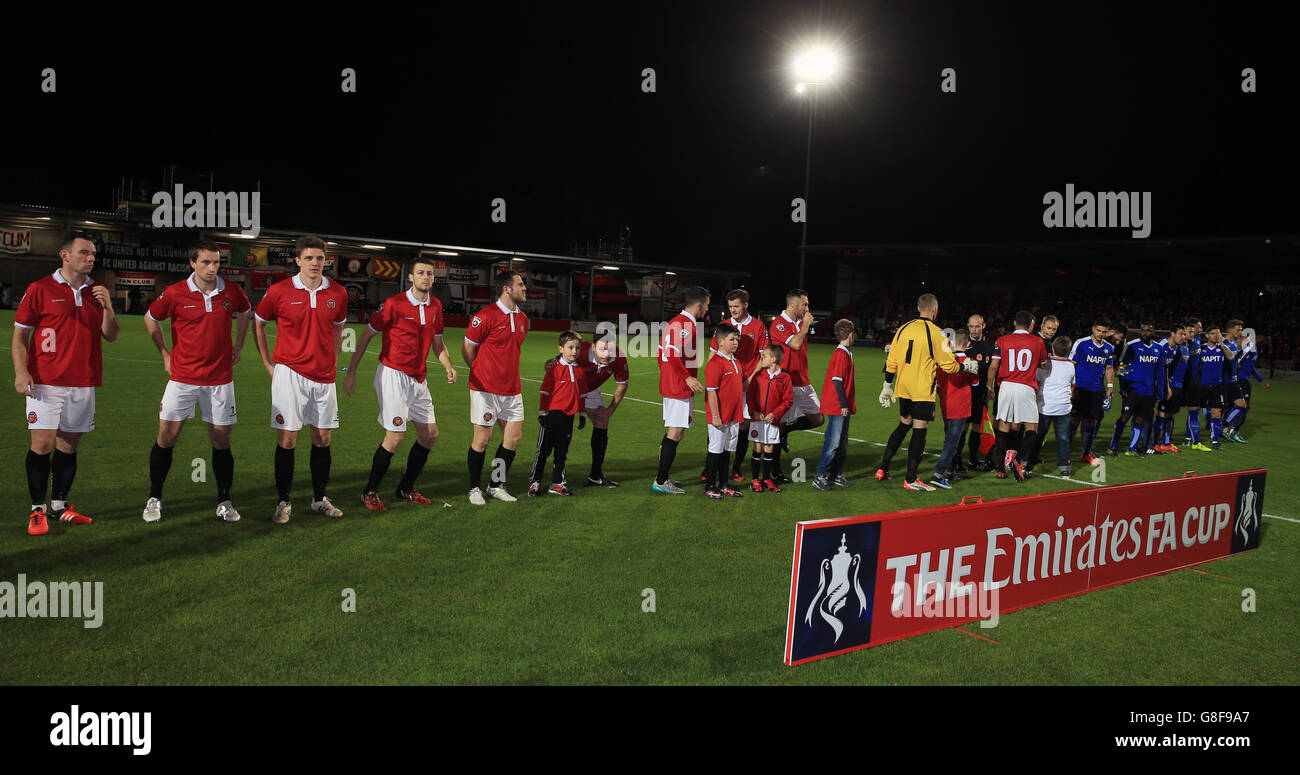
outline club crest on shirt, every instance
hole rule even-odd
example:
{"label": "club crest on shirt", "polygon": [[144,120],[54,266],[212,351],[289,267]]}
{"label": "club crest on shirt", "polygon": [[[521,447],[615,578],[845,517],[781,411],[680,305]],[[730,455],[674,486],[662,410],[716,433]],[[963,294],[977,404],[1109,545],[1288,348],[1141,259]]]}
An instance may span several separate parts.
{"label": "club crest on shirt", "polygon": [[471,327],[476,328],[480,326],[482,322],[480,318],[476,316],[471,321]]}
{"label": "club crest on shirt", "polygon": [[332,309],[336,308],[336,303],[335,299],[327,299],[326,304],[327,308]]}
{"label": "club crest on shirt", "polygon": [[227,311],[231,311],[232,307],[231,301],[228,299],[226,299],[222,301],[223,308]]}
{"label": "club crest on shirt", "polygon": [[33,411],[28,413],[27,419],[30,425],[37,421],[37,414]]}
{"label": "club crest on shirt", "polygon": [[777,326],[777,330],[783,332],[784,330],[784,324],[778,322]]}

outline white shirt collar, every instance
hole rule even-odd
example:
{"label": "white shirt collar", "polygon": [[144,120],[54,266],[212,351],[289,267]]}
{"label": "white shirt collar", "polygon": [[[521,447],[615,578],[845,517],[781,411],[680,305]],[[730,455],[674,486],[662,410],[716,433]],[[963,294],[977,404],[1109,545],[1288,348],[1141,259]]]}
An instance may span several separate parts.
{"label": "white shirt collar", "polygon": [[770,367],[766,370],[770,377],[774,377],[782,371],[778,365],[774,367]]}
{"label": "white shirt collar", "polygon": [[1027,330],[1018,328],[1013,331],[1013,334],[1028,334],[1029,332]]}
{"label": "white shirt collar", "polygon": [[844,350],[852,360],[853,354],[849,348],[841,344],[837,346],[837,349]]}
{"label": "white shirt collar", "polygon": [[735,325],[743,327],[745,325],[749,324],[753,319],[752,314],[747,314],[746,320],[742,321],[738,321],[733,318],[732,317],[732,321]]}
{"label": "white shirt collar", "polygon": [[406,296],[409,302],[414,306],[422,306],[429,305],[432,299],[431,294],[424,302],[419,302],[414,295],[412,290],[408,289],[406,292]]}
{"label": "white shirt collar", "polygon": [[796,324],[796,321],[789,317],[784,310],[781,313],[781,317],[792,324]]}
{"label": "white shirt collar", "polygon": [[685,316],[693,323],[698,323],[697,319],[690,313],[684,309],[679,313]]}
{"label": "white shirt collar", "polygon": [[[53,276],[56,281],[68,286],[72,287],[69,281],[62,275],[61,270],[55,270]],[[75,291],[79,291],[93,284],[94,280],[88,275],[87,275],[82,285],[78,288],[74,288]]]}
{"label": "white shirt collar", "polygon": [[314,291],[307,289],[301,278],[301,272],[292,276],[292,281],[295,288],[314,292],[324,290],[330,287],[330,279],[322,273],[321,279],[322,281],[320,286]]}
{"label": "white shirt collar", "polygon": [[520,311],[517,306],[513,311],[500,302],[499,297],[496,302],[496,306],[505,314],[514,314]]}
{"label": "white shirt collar", "polygon": [[[225,290],[225,283],[222,277],[218,274],[216,285],[214,291],[203,295],[212,296]],[[187,287],[190,292],[194,292],[203,293],[194,280],[195,276],[193,272],[187,280]]]}

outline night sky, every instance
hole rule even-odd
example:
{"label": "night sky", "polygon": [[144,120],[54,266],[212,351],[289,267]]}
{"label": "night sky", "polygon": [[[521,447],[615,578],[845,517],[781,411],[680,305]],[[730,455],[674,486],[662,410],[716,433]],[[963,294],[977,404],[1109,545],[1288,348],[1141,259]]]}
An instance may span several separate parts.
{"label": "night sky", "polygon": [[[490,4],[472,12],[429,11],[347,16],[268,10],[235,12],[216,4],[209,20],[152,13],[48,16],[12,8],[0,55],[5,159],[0,202],[105,208],[120,177],[158,186],[167,163],[193,184],[213,171],[218,191],[263,188],[265,226],[566,254],[576,241],[612,237],[627,224],[639,260],[679,264],[708,262],[783,274],[796,262],[800,227],[790,221],[790,199],[802,194],[808,102],[794,95],[788,64],[795,44],[819,37],[837,42],[847,61],[842,80],[822,92],[814,140],[809,236],[810,244],[1121,238],[1125,230],[1048,230],[1042,226],[1043,194],[1072,182],[1079,190],[1153,192],[1153,238],[1297,233],[1296,66],[1288,29],[1276,12],[1243,5],[1133,10],[1128,3],[617,3]],[[40,69],[56,67],[58,93],[40,94]],[[357,94],[340,93],[341,68],[357,69]],[[1256,68],[1259,93],[1241,93],[1241,68]],[[491,198],[507,199],[507,224],[489,221]],[[958,93],[940,93],[940,70],[956,68]],[[644,67],[656,69],[656,93],[640,91]]]}

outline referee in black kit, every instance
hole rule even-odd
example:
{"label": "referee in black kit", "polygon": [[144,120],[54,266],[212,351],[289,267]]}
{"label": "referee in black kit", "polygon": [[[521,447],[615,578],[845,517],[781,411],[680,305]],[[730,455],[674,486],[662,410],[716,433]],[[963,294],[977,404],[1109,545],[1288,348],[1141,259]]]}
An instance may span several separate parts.
{"label": "referee in black kit", "polygon": [[[971,416],[967,426],[969,450],[970,468],[979,471],[993,471],[992,451],[981,459],[979,453],[983,414],[988,399],[987,386],[988,370],[995,343],[985,335],[986,322],[983,316],[977,313],[968,317],[967,328],[971,342],[964,352],[966,357],[976,361],[979,367],[979,381],[972,389]],[[958,472],[969,470],[962,464],[960,452],[956,457],[956,468]]]}

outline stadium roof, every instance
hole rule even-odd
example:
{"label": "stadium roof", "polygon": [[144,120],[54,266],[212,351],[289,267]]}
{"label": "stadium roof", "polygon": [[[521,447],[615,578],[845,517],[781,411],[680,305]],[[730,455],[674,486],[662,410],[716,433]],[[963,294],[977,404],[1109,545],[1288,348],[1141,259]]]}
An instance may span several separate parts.
{"label": "stadium roof", "polygon": [[1000,261],[1021,258],[1030,262],[1051,259],[1089,264],[1120,264],[1140,260],[1171,262],[1213,263],[1226,261],[1260,263],[1300,257],[1300,235],[1264,235],[1258,236],[1144,240],[1134,239],[1028,242],[1022,241],[965,243],[897,243],[808,245],[809,253],[834,254],[843,257],[876,257],[967,260],[996,259]]}
{"label": "stadium roof", "polygon": [[[627,256],[571,256],[532,251],[458,245],[377,237],[326,233],[313,231],[262,227],[257,238],[249,239],[230,231],[210,229],[192,229],[212,236],[242,239],[254,244],[289,244],[304,234],[311,234],[329,242],[338,250],[384,256],[388,249],[398,249],[412,254],[427,253],[465,263],[494,263],[511,259],[534,260],[561,264],[592,271],[627,271],[635,273],[668,273],[726,277],[730,279],[749,278],[750,272],[730,268],[715,269],[706,265],[681,266],[637,261]],[[87,210],[63,210],[37,205],[0,204],[0,219],[21,227],[48,228],[56,221],[62,228],[71,230],[84,226],[102,229],[153,229],[151,219],[134,213],[152,212],[153,205],[145,203],[130,203],[119,212]]]}

